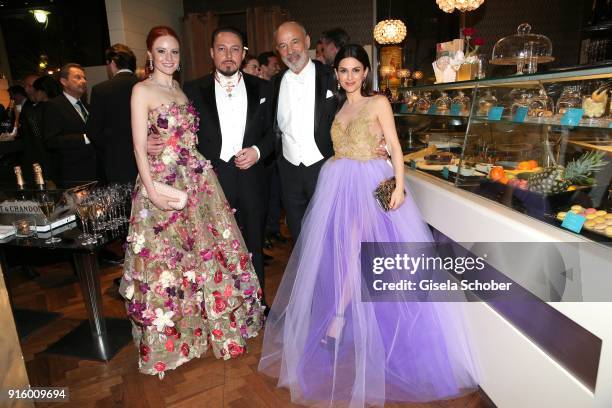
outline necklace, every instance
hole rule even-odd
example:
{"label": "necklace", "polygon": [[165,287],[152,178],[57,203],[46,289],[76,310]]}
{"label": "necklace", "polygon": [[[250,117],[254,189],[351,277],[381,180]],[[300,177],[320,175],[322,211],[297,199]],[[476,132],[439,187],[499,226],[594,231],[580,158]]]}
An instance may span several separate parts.
{"label": "necklace", "polygon": [[153,83],[162,88],[170,90],[175,90],[176,88],[176,86],[174,80],[173,80],[171,85],[166,85],[159,82],[151,75],[150,74],[149,78]]}
{"label": "necklace", "polygon": [[237,84],[234,84],[228,81],[225,85],[222,84],[217,72],[215,72],[214,76],[216,81],[218,82],[221,87],[225,88],[228,97],[232,97],[232,94],[233,90],[239,83],[242,78],[242,74],[239,70],[238,75],[238,79],[236,83]]}

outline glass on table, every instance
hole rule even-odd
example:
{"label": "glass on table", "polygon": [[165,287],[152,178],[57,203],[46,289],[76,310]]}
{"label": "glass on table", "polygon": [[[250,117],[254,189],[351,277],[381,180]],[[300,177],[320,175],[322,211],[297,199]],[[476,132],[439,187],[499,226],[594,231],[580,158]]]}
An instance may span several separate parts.
{"label": "glass on table", "polygon": [[55,201],[53,197],[47,192],[40,192],[37,197],[38,205],[41,210],[45,216],[47,223],[49,226],[51,235],[48,239],[44,241],[47,244],[52,244],[57,243],[62,241],[61,238],[54,236],[54,229],[52,223],[52,217],[54,213],[55,209]]}
{"label": "glass on table", "polygon": [[91,197],[87,196],[77,203],[77,214],[80,220],[83,227],[83,233],[77,237],[81,242],[82,245],[87,245],[94,244],[96,241],[89,231],[88,225],[88,221],[90,217],[91,207]]}

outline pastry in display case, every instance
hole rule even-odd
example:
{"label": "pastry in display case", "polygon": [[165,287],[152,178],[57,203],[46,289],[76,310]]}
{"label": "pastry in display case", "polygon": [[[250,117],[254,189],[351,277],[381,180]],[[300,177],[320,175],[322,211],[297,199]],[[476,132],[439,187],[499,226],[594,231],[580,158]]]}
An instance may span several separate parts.
{"label": "pastry in display case", "polygon": [[[420,149],[404,150],[407,166],[449,182],[452,186],[481,196],[551,225],[569,230],[591,240],[612,245],[610,238],[612,219],[612,115],[609,105],[612,82],[612,67],[594,68],[455,83],[410,87],[411,93],[440,106],[439,100],[451,99],[449,112],[432,109],[396,114],[397,129],[402,129],[404,123],[411,122],[410,138],[421,143]],[[456,116],[458,106],[467,103],[467,117]],[[400,143],[406,134],[400,131]]]}

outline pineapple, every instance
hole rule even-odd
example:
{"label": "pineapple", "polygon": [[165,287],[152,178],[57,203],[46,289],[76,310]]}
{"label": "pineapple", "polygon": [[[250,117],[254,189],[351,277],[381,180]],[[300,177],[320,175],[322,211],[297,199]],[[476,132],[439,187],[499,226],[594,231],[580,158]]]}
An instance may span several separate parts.
{"label": "pineapple", "polygon": [[557,194],[566,191],[569,186],[573,184],[582,185],[589,185],[593,183],[593,179],[588,176],[605,166],[606,162],[602,160],[605,154],[604,152],[588,152],[570,163],[565,167],[560,165],[547,167],[540,172],[531,175],[528,179],[528,190],[546,195]]}

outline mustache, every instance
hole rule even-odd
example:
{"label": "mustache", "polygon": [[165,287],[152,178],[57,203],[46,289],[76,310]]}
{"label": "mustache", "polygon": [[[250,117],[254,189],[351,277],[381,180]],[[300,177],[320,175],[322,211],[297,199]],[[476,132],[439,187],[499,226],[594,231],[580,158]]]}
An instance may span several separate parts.
{"label": "mustache", "polygon": [[228,63],[235,64],[236,64],[236,62],[232,60],[225,60],[221,63],[224,64]]}

